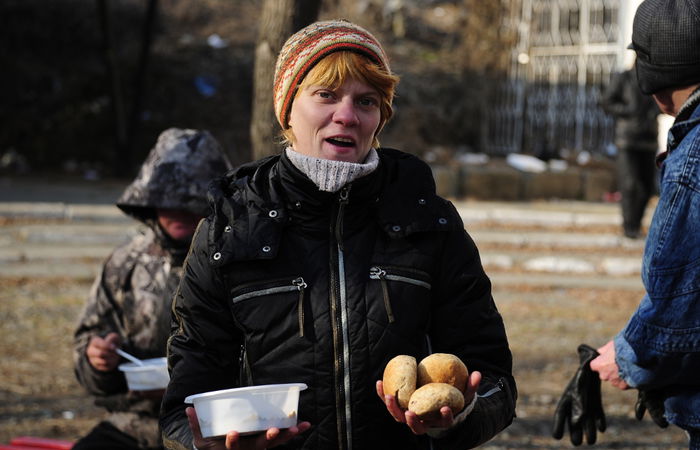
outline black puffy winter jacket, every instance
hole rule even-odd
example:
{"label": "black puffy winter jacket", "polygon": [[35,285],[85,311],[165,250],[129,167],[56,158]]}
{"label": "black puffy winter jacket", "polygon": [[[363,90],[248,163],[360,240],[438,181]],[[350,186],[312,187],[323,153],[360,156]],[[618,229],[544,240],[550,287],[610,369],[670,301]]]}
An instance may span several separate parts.
{"label": "black puffy winter jacket", "polygon": [[[514,417],[516,391],[511,372],[512,360],[502,320],[492,299],[490,281],[483,271],[477,250],[452,204],[437,196],[429,167],[413,156],[395,150],[381,149],[379,169],[333,193],[322,192],[282,154],[243,166],[212,185],[210,196],[215,213],[200,225],[185,265],[185,273],[173,303],[173,327],[168,350],[171,378],[160,415],[165,444],[170,447],[192,449],[192,438],[184,411],[183,398],[192,394],[239,386],[299,382],[309,386],[301,394],[298,419],[310,421],[312,428],[283,448],[326,449],[387,449],[470,448],[486,441],[508,425]],[[438,439],[413,435],[407,426],[394,421],[374,390],[388,360],[401,353],[420,359],[432,352],[454,353],[483,376],[476,407],[469,416]]]}

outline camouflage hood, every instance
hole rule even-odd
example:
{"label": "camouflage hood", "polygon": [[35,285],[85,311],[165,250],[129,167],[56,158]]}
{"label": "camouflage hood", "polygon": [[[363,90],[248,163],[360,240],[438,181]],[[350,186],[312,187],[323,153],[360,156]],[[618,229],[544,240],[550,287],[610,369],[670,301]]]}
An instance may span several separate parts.
{"label": "camouflage hood", "polygon": [[208,131],[172,128],[161,133],[154,148],[150,152],[134,181],[128,186],[115,204],[127,214],[143,222],[155,218],[155,208],[181,209],[203,216],[208,214],[207,190],[209,181],[226,173],[231,167],[218,142]]}

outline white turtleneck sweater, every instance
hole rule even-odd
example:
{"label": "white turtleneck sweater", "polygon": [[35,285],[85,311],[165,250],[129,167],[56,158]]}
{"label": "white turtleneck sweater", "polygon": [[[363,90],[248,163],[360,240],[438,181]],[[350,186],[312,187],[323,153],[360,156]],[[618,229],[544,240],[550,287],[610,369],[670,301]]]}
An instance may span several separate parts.
{"label": "white turtleneck sweater", "polygon": [[330,192],[337,192],[345,185],[374,171],[378,167],[379,159],[376,149],[371,148],[363,163],[356,163],[324,159],[305,155],[296,151],[288,146],[285,150],[287,156],[294,166],[307,176],[310,180],[314,182],[321,191]]}

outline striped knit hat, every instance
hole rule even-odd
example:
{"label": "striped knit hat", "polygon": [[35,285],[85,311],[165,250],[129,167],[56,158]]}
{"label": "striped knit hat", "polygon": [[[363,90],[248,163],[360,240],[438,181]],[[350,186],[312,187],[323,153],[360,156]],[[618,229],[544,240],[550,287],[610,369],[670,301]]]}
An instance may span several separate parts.
{"label": "striped knit hat", "polygon": [[276,63],[273,90],[275,114],[283,129],[287,129],[290,109],[295,93],[295,89],[309,72],[319,61],[333,52],[342,51],[352,51],[367,57],[385,69],[387,73],[391,73],[386,54],[377,39],[366,30],[346,20],[316,22],[300,30],[288,39],[281,50]]}

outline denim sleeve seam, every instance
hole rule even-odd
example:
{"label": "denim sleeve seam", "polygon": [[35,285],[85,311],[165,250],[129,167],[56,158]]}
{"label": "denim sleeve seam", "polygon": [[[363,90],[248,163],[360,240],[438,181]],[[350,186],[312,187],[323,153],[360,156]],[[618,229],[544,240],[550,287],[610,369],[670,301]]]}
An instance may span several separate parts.
{"label": "denim sleeve seam", "polygon": [[[669,218],[673,217],[677,206],[678,197],[681,193],[680,185],[675,187],[669,202],[669,207],[664,209],[665,215],[663,218],[659,218],[662,224],[662,228],[659,233],[658,237],[652,256],[653,261],[661,259],[662,251],[665,247],[665,243],[669,232],[669,228],[671,227]],[[658,220],[655,216],[654,221]],[[657,205],[657,212],[659,210]]]}
{"label": "denim sleeve seam", "polygon": [[[678,353],[695,352],[700,351],[700,328],[677,330],[669,329],[648,324],[636,324],[637,330],[625,330],[624,337],[630,344],[633,342],[641,342],[646,346],[656,351],[670,353]],[[654,341],[639,336],[639,333],[633,333],[641,328],[645,328],[657,331]],[[678,337],[692,336],[694,334],[699,335],[690,342],[681,344],[676,341]],[[662,339],[666,337],[669,339]]]}

